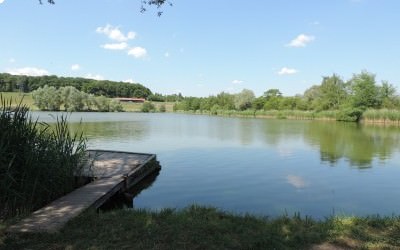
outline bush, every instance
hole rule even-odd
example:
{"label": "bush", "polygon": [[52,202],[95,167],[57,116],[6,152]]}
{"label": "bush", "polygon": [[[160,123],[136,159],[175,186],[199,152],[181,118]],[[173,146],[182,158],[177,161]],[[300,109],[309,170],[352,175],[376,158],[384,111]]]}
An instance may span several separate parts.
{"label": "bush", "polygon": [[340,110],[337,115],[337,121],[354,122],[358,122],[360,119],[363,113],[363,110],[358,108],[345,108],[341,110]]}
{"label": "bush", "polygon": [[153,112],[155,111],[155,107],[153,103],[151,102],[144,102],[142,106],[141,111],[142,112],[148,113],[149,112]]}
{"label": "bush", "polygon": [[82,134],[71,134],[65,117],[57,118],[57,125],[52,129],[48,124],[35,122],[28,115],[28,109],[24,106],[17,106],[11,113],[11,99],[8,103],[0,96],[1,105],[0,110],[0,131],[2,131],[0,138],[0,219],[10,217],[22,213],[29,212],[38,208],[74,189],[75,185],[75,175],[82,173],[84,162],[86,146],[86,141]]}
{"label": "bush", "polygon": [[165,104],[161,104],[159,108],[159,112],[166,112],[166,108]]}

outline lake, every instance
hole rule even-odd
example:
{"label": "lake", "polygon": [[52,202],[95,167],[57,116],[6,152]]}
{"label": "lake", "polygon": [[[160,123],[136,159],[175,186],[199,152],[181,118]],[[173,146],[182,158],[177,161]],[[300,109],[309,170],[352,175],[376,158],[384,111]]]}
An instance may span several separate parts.
{"label": "lake", "polygon": [[[69,118],[72,129],[77,130],[81,125],[88,139],[89,148],[151,153],[156,153],[162,169],[151,185],[137,195],[133,200],[134,208],[147,208],[156,210],[167,207],[181,208],[194,203],[213,206],[236,213],[250,213],[258,215],[274,216],[298,212],[302,215],[309,215],[315,218],[323,218],[334,214],[359,215],[377,214],[386,215],[399,214],[400,200],[400,128],[335,122],[238,118],[162,113],[158,114],[127,113],[73,113]],[[53,115],[58,113],[33,112],[33,117],[39,117],[40,121],[55,122]]]}

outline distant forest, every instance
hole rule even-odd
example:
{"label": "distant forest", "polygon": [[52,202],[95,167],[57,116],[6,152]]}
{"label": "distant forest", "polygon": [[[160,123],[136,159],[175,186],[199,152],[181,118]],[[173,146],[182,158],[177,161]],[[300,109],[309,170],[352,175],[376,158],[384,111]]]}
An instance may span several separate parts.
{"label": "distant forest", "polygon": [[53,86],[56,88],[72,86],[81,91],[98,96],[104,96],[112,98],[115,97],[133,97],[146,98],[152,95],[151,90],[138,83],[133,83],[119,82],[104,80],[96,80],[84,78],[64,77],[60,77],[52,75],[50,76],[29,76],[13,75],[6,73],[0,73],[0,92],[13,92],[17,91],[26,92],[31,92],[45,86]]}

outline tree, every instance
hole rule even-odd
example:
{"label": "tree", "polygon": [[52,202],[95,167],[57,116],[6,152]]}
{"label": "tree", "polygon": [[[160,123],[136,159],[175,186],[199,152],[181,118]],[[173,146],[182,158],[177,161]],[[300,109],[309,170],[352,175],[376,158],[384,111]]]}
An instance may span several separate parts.
{"label": "tree", "polygon": [[379,97],[383,108],[389,108],[391,109],[396,107],[397,103],[396,97],[395,92],[396,94],[396,89],[393,85],[388,83],[387,81],[383,81],[381,87],[379,87]]}
{"label": "tree", "polygon": [[324,110],[339,109],[339,106],[343,103],[346,98],[346,94],[344,82],[338,75],[334,74],[329,77],[324,77],[321,84],[319,88],[319,94],[316,99],[316,110]]}
{"label": "tree", "polygon": [[267,90],[265,93],[264,91],[264,96],[266,99],[274,97],[282,97],[282,94],[279,89],[271,89]]}
{"label": "tree", "polygon": [[381,102],[378,95],[379,91],[378,87],[376,86],[375,75],[365,71],[364,71],[359,74],[355,74],[349,82],[350,89],[352,94],[351,101],[352,106],[356,108],[366,109],[367,108],[380,108]]}
{"label": "tree", "polygon": [[156,110],[155,105],[151,102],[144,102],[141,108],[141,112],[146,112],[144,113],[153,112]]}
{"label": "tree", "polygon": [[239,93],[234,96],[234,104],[236,109],[239,110],[245,110],[249,108],[250,108],[252,103],[255,98],[254,92],[252,90],[244,89]]}
{"label": "tree", "polygon": [[280,89],[270,89],[266,91],[263,96],[266,100],[264,105],[264,109],[267,110],[276,110],[281,109],[280,106],[282,98],[282,93],[278,90]]}
{"label": "tree", "polygon": [[41,110],[47,110],[56,111],[60,110],[60,107],[62,103],[62,100],[60,95],[60,91],[58,91],[55,87],[51,86],[50,87],[46,85],[42,88],[40,88],[32,92],[32,97],[34,101],[34,104]]}

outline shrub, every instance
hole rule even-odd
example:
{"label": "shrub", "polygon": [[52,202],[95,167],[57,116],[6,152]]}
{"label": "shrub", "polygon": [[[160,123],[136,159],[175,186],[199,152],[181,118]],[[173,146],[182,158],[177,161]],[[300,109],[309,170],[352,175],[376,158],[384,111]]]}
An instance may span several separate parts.
{"label": "shrub", "polygon": [[166,108],[165,104],[161,104],[159,108],[159,112],[166,112]]}
{"label": "shrub", "polygon": [[155,107],[153,103],[151,102],[144,102],[142,106],[141,111],[142,112],[148,113],[149,112],[153,112],[155,111]]}
{"label": "shrub", "polygon": [[336,116],[337,121],[354,122],[358,122],[360,119],[363,113],[363,110],[358,108],[351,108],[347,107],[349,108],[344,108],[338,112],[337,117]]}

